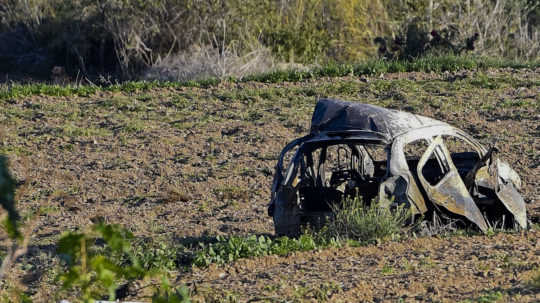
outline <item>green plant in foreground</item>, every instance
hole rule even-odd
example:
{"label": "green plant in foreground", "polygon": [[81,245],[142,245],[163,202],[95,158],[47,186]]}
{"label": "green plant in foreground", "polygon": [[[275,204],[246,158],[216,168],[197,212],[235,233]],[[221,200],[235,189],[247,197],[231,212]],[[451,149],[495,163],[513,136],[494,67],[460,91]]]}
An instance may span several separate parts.
{"label": "green plant in foreground", "polygon": [[191,301],[189,297],[189,293],[188,289],[184,286],[177,288],[172,288],[169,284],[168,279],[163,279],[162,283],[162,287],[153,294],[152,299],[152,303],[190,303]]}
{"label": "green plant in foreground", "polygon": [[[129,240],[134,237],[130,233],[115,225],[106,225],[101,223],[94,226],[86,233],[69,232],[63,235],[58,244],[58,253],[68,266],[68,270],[60,275],[59,278],[63,283],[63,289],[80,289],[80,298],[85,302],[92,302],[93,299],[101,297],[103,293],[107,293],[110,300],[115,300],[115,292],[121,279],[129,280],[143,277],[145,273],[132,253]],[[117,264],[114,259],[99,252],[95,249],[96,239],[103,239],[107,248],[114,254],[128,256],[132,264],[126,265]]]}
{"label": "green plant in foreground", "polygon": [[[109,300],[116,300],[116,291],[120,282],[131,281],[148,277],[153,277],[159,274],[161,270],[169,270],[171,265],[163,262],[163,257],[170,257],[170,255],[164,255],[161,250],[147,254],[132,248],[133,235],[129,232],[117,225],[108,225],[99,222],[84,233],[78,232],[69,232],[63,235],[58,243],[58,253],[67,266],[67,270],[58,276],[58,280],[62,281],[64,290],[77,291],[79,300],[83,302],[91,302],[107,294]],[[152,298],[153,302],[172,302],[185,303],[190,302],[188,292],[185,287],[175,288],[171,287],[165,275],[161,275],[162,281],[161,286],[157,289]],[[142,255],[148,255],[142,262],[138,258]]]}
{"label": "green plant in foreground", "polygon": [[[10,243],[6,252],[2,253],[0,257],[0,280],[5,281],[0,290],[0,300],[10,302],[14,301],[21,302],[31,302],[27,294],[20,290],[18,286],[13,287],[10,283],[10,279],[9,274],[12,269],[13,265],[19,257],[25,254],[27,250],[27,242],[24,241],[23,236],[19,230],[20,216],[16,208],[15,192],[16,188],[16,184],[8,170],[6,158],[0,155],[0,205],[7,213],[2,220],[2,228],[7,234]],[[5,292],[6,289],[12,289]]]}

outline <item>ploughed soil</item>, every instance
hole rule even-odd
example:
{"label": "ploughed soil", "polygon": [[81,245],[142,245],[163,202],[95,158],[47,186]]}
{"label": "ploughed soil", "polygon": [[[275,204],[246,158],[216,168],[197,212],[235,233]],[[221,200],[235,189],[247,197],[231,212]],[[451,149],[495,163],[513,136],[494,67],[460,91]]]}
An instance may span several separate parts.
{"label": "ploughed soil", "polygon": [[286,257],[269,256],[260,258],[239,260],[233,264],[220,267],[214,266],[204,269],[196,269],[181,279],[197,290],[198,297],[204,300],[233,296],[241,301],[258,302],[310,301],[353,302],[451,302],[489,300],[479,302],[540,302],[540,290],[532,288],[523,281],[529,281],[540,264],[540,231],[519,234],[501,234],[491,237],[484,236],[439,238],[421,238],[410,241],[394,242],[364,247],[332,248],[314,252],[299,252]]}
{"label": "ploughed soil", "polygon": [[[274,166],[281,148],[291,140],[308,132],[311,114],[317,97],[330,97],[362,102],[413,112],[445,121],[466,131],[487,145],[496,138],[500,157],[509,163],[521,176],[523,183],[521,190],[527,204],[529,219],[538,224],[540,216],[540,70],[519,70],[505,69],[437,74],[421,73],[403,73],[369,77],[326,78],[295,83],[223,83],[209,88],[162,88],[143,91],[100,92],[88,97],[33,96],[0,101],[0,151],[9,156],[11,170],[19,184],[18,205],[26,219],[25,231],[30,239],[29,251],[18,263],[1,287],[23,289],[38,302],[53,300],[59,287],[54,278],[61,269],[55,251],[55,243],[63,231],[80,229],[100,220],[125,226],[139,238],[185,245],[219,235],[273,235],[273,224],[266,212]],[[477,236],[428,237],[364,247],[331,248],[320,251],[294,253],[286,257],[271,256],[241,260],[225,266],[174,272],[177,282],[187,284],[195,297],[201,300],[278,301],[454,301],[467,300],[540,301],[540,293],[527,284],[540,262],[539,231],[534,229],[528,232]]]}

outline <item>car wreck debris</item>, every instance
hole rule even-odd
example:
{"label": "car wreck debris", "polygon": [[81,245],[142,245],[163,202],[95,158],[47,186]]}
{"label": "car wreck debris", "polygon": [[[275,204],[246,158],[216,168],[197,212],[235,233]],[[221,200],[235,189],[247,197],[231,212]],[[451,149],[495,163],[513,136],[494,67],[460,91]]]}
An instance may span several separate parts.
{"label": "car wreck debris", "polygon": [[460,219],[474,224],[485,233],[491,224],[498,222],[506,227],[528,228],[525,203],[518,191],[521,185],[520,177],[509,165],[496,157],[497,151],[494,147],[487,149],[465,132],[441,121],[410,113],[387,109],[372,105],[321,98],[317,103],[312,117],[310,133],[287,144],[280,154],[274,177],[268,213],[273,217],[276,235],[298,235],[303,224],[317,222],[331,216],[332,205],[337,205],[347,196],[359,195],[366,204],[376,198],[385,207],[404,205],[409,208],[413,217],[439,215]]}

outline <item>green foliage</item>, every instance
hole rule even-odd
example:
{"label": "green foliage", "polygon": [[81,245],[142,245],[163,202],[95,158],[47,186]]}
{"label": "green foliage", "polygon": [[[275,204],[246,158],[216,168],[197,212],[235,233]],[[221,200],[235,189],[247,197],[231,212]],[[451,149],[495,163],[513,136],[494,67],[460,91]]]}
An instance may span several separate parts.
{"label": "green foliage", "polygon": [[409,217],[408,210],[401,206],[391,210],[376,203],[374,201],[367,206],[358,196],[354,198],[347,198],[343,200],[341,205],[333,208],[334,218],[328,223],[324,232],[328,237],[340,239],[349,239],[357,241],[361,243],[374,243],[397,235],[402,232],[402,228]]}
{"label": "green foliage", "polygon": [[176,247],[165,242],[156,242],[152,241],[150,242],[143,242],[137,245],[134,245],[133,249],[135,256],[138,259],[140,266],[146,270],[155,270],[157,269],[167,271],[175,270],[177,266],[176,262],[180,247]]}
{"label": "green foliage", "polygon": [[31,303],[33,302],[30,296],[22,291],[22,290],[18,288],[14,288],[16,289],[13,289],[11,294],[1,293],[0,300],[0,302],[5,303],[16,303],[14,302],[21,303]]}
{"label": "green foliage", "polygon": [[384,275],[389,275],[393,274],[394,270],[390,265],[386,264],[384,264],[381,270],[381,273]]}
{"label": "green foliage", "polygon": [[[63,289],[80,289],[80,297],[82,302],[91,302],[94,298],[99,298],[106,292],[110,300],[114,300],[119,280],[130,280],[143,277],[145,272],[131,251],[130,241],[133,237],[129,232],[115,225],[107,225],[100,223],[93,226],[91,230],[87,233],[68,232],[62,236],[58,243],[58,253],[67,266],[67,270],[58,277],[63,284]],[[112,255],[108,256],[96,249],[95,245],[98,239],[102,239]],[[113,256],[127,255],[131,264],[118,264]]]}
{"label": "green foliage", "polygon": [[295,0],[286,5],[275,1],[265,2],[270,4],[266,9],[258,10],[262,15],[256,24],[261,28],[262,39],[265,45],[273,49],[275,55],[280,59],[290,62],[339,61],[352,61],[364,58],[374,53],[373,46],[371,40],[385,28],[386,13],[381,1],[355,0]]}
{"label": "green foliage", "polygon": [[149,277],[161,276],[161,285],[156,290],[152,298],[153,302],[171,302],[186,303],[190,302],[188,291],[184,286],[176,288],[172,287],[163,271],[172,270],[176,259],[175,250],[171,250],[168,246],[162,244],[157,247],[150,245],[140,245],[133,249],[132,243],[134,238],[130,232],[117,225],[109,225],[102,223],[94,224],[87,232],[67,232],[59,239],[57,252],[66,266],[66,270],[58,276],[64,290],[76,291],[81,302],[92,302],[107,295],[109,300],[115,300],[116,292],[120,282],[132,281]]}
{"label": "green foliage", "polygon": [[500,291],[496,291],[494,292],[490,292],[476,299],[476,302],[483,303],[489,303],[496,302],[500,301],[503,297],[503,295]]}
{"label": "green foliage", "polygon": [[162,283],[162,287],[157,291],[156,291],[152,297],[152,303],[190,303],[191,301],[189,297],[189,292],[187,288],[183,286],[176,288],[172,288],[167,280],[163,279]]}
{"label": "green foliage", "polygon": [[286,255],[295,251],[305,251],[338,245],[338,243],[332,239],[326,240],[309,233],[305,233],[298,238],[299,239],[284,237],[273,239],[261,235],[258,237],[254,235],[246,238],[233,236],[234,237],[226,238],[219,236],[217,242],[206,245],[201,244],[201,250],[196,253],[193,264],[200,267],[207,266],[213,263],[222,264],[229,263],[241,258],[245,258],[272,255]]}
{"label": "green foliage", "polygon": [[502,291],[486,291],[485,293],[476,298],[472,300],[470,299],[459,302],[466,303],[474,303],[472,302],[481,303],[490,303],[501,302],[504,296]]}
{"label": "green foliage", "polygon": [[240,81],[254,81],[272,83],[277,83],[285,81],[300,81],[325,77],[361,76],[366,75],[372,75],[397,72],[439,72],[451,71],[509,67],[516,68],[535,68],[540,66],[540,61],[536,62],[521,62],[510,60],[495,59],[480,57],[448,55],[440,56],[428,55],[413,61],[403,60],[380,60],[374,59],[354,64],[329,64],[322,67],[318,67],[307,71],[293,70],[278,70],[273,72],[245,77]]}
{"label": "green foliage", "polygon": [[7,164],[7,160],[5,157],[0,155],[0,204],[7,212],[7,216],[4,222],[2,223],[10,238],[15,239],[20,239],[21,235],[18,229],[18,224],[20,217],[16,209],[15,204],[15,187],[16,185],[8,170]]}
{"label": "green foliage", "polygon": [[196,81],[179,82],[139,81],[129,81],[117,84],[101,86],[91,85],[79,85],[75,86],[71,85],[53,85],[41,83],[5,85],[0,85],[0,100],[13,99],[21,98],[34,95],[57,96],[74,96],[87,97],[99,91],[121,92],[134,93],[142,91],[146,91],[155,88],[170,87],[174,88],[179,87],[198,87],[205,88],[219,84],[220,80],[212,78]]}
{"label": "green foliage", "polygon": [[495,89],[499,88],[500,83],[498,83],[496,79],[491,79],[490,77],[483,73],[478,73],[475,78],[471,81],[471,84],[477,87],[488,89]]}

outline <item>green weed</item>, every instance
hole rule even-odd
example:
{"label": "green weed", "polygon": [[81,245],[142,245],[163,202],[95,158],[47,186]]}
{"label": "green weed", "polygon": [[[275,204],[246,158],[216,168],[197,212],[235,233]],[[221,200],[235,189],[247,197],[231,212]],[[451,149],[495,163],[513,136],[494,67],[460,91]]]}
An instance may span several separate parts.
{"label": "green weed", "polygon": [[159,241],[150,241],[148,242],[144,241],[134,246],[133,251],[140,264],[140,266],[146,270],[157,270],[171,271],[177,269],[177,256],[183,248],[181,247],[177,247],[168,243]]}
{"label": "green weed", "polygon": [[400,233],[402,228],[409,216],[408,212],[405,208],[401,207],[391,210],[374,202],[369,205],[364,204],[359,196],[354,198],[348,198],[344,199],[341,205],[333,208],[334,217],[327,226],[327,228],[324,232],[331,238],[356,240],[362,243],[373,243],[390,237],[394,237]]}
{"label": "green weed", "polygon": [[313,288],[313,296],[317,301],[318,302],[326,302],[331,299],[332,295],[341,291],[342,290],[341,286],[337,283],[332,281],[333,282],[330,282],[324,283],[318,286]]}
{"label": "green weed", "polygon": [[434,268],[436,267],[436,263],[430,258],[432,257],[427,256],[426,257],[422,257],[420,260],[419,265],[425,268]]}
{"label": "green weed", "polygon": [[477,73],[477,74],[474,79],[469,82],[474,86],[487,89],[496,89],[500,87],[500,83],[494,79],[492,79],[485,74],[483,73]]}
{"label": "green weed", "polygon": [[193,264],[200,267],[203,267],[213,263],[222,264],[232,262],[238,259],[270,255],[279,255],[283,256],[295,251],[307,251],[338,244],[334,241],[325,241],[305,232],[297,239],[285,237],[274,239],[264,236],[251,236],[246,238],[233,236],[229,238],[218,236],[216,243],[205,245],[201,243],[200,249],[195,255]]}
{"label": "green weed", "polygon": [[476,298],[462,301],[459,302],[464,303],[474,303],[472,302],[479,303],[491,303],[500,302],[503,298],[503,293],[500,291],[488,291]]}
{"label": "green weed", "polygon": [[394,270],[390,265],[386,264],[384,264],[381,270],[381,273],[384,275],[389,275],[393,274]]}
{"label": "green weed", "polygon": [[69,137],[80,137],[103,136],[107,136],[111,134],[109,130],[102,128],[84,127],[80,127],[75,125],[71,123],[69,123],[62,126],[61,130],[63,134]]}
{"label": "green weed", "polygon": [[10,155],[24,156],[28,156],[32,155],[32,152],[26,148],[21,146],[13,146],[9,145],[11,146],[4,146],[0,147],[0,156],[1,154]]}

